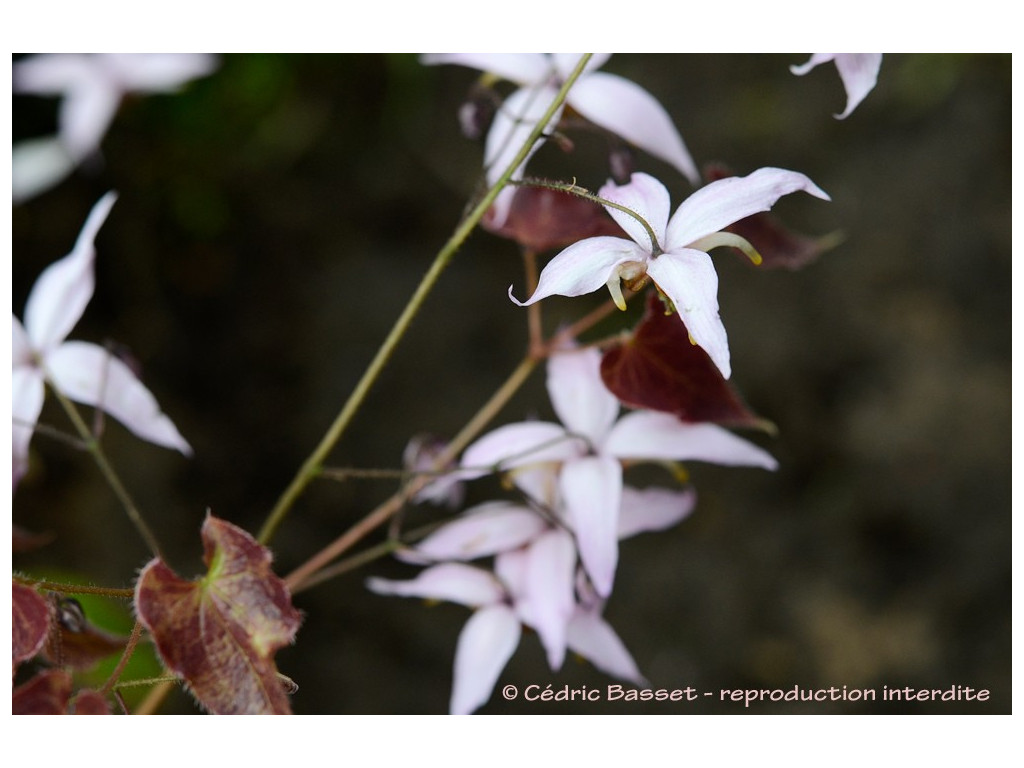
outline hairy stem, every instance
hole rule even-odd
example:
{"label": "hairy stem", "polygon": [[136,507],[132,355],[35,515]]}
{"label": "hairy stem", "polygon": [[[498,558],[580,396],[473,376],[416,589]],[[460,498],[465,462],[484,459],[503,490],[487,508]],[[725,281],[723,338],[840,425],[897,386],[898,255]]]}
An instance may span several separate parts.
{"label": "hairy stem", "polygon": [[582,73],[591,54],[584,54],[571,74],[566,79],[549,108],[536,125],[506,170],[480,201],[460,223],[451,237],[438,253],[430,267],[348,399],[318,445],[306,460],[269,514],[257,537],[261,544],[267,544],[297,498],[321,470],[323,461],[341,437],[420,308],[454,254],[476,226],[499,193],[509,182],[514,172],[526,159],[547,124],[564,101],[571,87]]}

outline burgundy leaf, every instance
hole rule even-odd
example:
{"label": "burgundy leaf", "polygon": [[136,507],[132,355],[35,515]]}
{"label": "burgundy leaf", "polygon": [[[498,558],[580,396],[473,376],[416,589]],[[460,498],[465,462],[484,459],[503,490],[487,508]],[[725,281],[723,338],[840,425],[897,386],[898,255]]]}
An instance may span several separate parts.
{"label": "burgundy leaf", "polygon": [[111,714],[109,703],[105,697],[99,692],[94,690],[87,689],[79,691],[71,702],[70,709],[73,714],[84,715],[106,715]]}
{"label": "burgundy leaf", "polygon": [[12,714],[40,715],[47,714],[65,714],[72,691],[72,680],[70,674],[63,670],[49,670],[35,676],[14,690],[12,698]]}
{"label": "burgundy leaf", "polygon": [[25,585],[13,583],[12,611],[13,615],[12,628],[12,648],[13,664],[15,668],[21,663],[32,658],[41,651],[50,631],[51,617],[51,608],[46,599],[35,590]]}
{"label": "burgundy leaf", "polygon": [[[815,238],[789,230],[772,213],[762,212],[739,220],[723,230],[741,236],[752,244],[762,257],[762,267],[797,270],[816,260],[821,254],[837,245],[842,237],[835,233]],[[708,183],[736,175],[722,165],[707,165],[704,175]],[[734,249],[740,254],[747,258],[742,251]]]}
{"label": "burgundy leaf", "polygon": [[736,391],[722,375],[703,349],[691,343],[685,326],[677,313],[667,314],[657,292],[653,290],[649,292],[647,311],[629,339],[607,350],[601,360],[601,375],[606,386],[626,406],[672,413],[685,422],[710,422],[733,427],[752,427],[773,431],[772,425],[749,410]]}
{"label": "burgundy leaf", "polygon": [[514,240],[523,247],[539,253],[556,248],[567,246],[581,239],[602,235],[626,237],[625,233],[611,218],[600,204],[568,193],[540,187],[518,187],[515,192],[504,226],[494,228],[489,211],[481,223],[483,227],[494,234]]}
{"label": "burgundy leaf", "polygon": [[293,608],[287,587],[271,570],[271,553],[246,532],[208,514],[202,530],[207,575],[195,581],[184,581],[157,557],[144,567],[137,584],[135,602],[138,617],[150,632],[166,666],[184,679],[197,699],[209,711],[216,714],[290,714],[290,704],[272,657],[278,649],[292,642],[300,623],[300,614]]}

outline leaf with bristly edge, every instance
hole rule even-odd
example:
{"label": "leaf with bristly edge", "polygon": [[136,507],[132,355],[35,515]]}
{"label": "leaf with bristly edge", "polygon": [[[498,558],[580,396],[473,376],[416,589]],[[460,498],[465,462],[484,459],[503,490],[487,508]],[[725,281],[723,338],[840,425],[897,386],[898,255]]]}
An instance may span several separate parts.
{"label": "leaf with bristly edge", "polygon": [[703,349],[691,342],[686,327],[677,313],[667,314],[656,290],[650,290],[646,314],[628,339],[606,351],[601,362],[600,373],[607,388],[626,406],[672,413],[685,422],[710,422],[729,427],[750,427],[772,432],[775,427],[749,410],[734,387],[725,379]]}
{"label": "leaf with bristly edge", "polygon": [[49,602],[34,589],[26,585],[14,583],[12,599],[12,657],[14,667],[34,657],[42,650],[50,631],[52,612]]}
{"label": "leaf with bristly edge", "polygon": [[201,531],[207,575],[192,582],[181,579],[158,557],[143,568],[136,587],[135,606],[139,619],[150,632],[165,666],[183,678],[201,705],[214,714],[290,714],[290,703],[272,658],[278,649],[292,642],[302,620],[283,581],[271,571],[271,553],[246,532],[208,514]]}
{"label": "leaf with bristly edge", "polygon": [[497,228],[493,222],[490,210],[481,222],[483,228],[499,236],[514,240],[524,248],[539,253],[566,246],[586,238],[605,235],[626,237],[625,233],[598,203],[569,193],[548,188],[523,186],[516,189],[504,224]]}
{"label": "leaf with bristly edge", "polygon": [[72,679],[70,674],[63,670],[49,670],[39,673],[12,691],[12,715],[66,714],[72,691]]}

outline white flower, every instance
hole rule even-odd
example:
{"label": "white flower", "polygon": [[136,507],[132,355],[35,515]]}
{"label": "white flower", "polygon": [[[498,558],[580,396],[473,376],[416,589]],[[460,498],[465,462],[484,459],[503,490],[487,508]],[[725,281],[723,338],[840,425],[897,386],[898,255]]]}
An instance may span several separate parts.
{"label": "white flower", "polygon": [[13,474],[15,487],[27,469],[29,444],[43,404],[46,382],[50,384],[70,399],[102,409],[143,439],[191,455],[191,449],[170,420],[162,413],[155,399],[128,366],[101,347],[90,343],[65,340],[82,315],[93,294],[94,278],[95,238],[116,199],[112,191],[104,196],[93,208],[70,254],[49,266],[38,278],[27,300],[24,325],[14,316],[12,325],[13,339],[13,426]]}
{"label": "white flower", "polygon": [[882,59],[882,53],[816,53],[803,65],[791,65],[790,70],[794,75],[802,76],[820,64],[834,61],[847,94],[847,105],[843,112],[834,116],[838,119],[844,119],[851,113],[875,86]]}
{"label": "white flower", "polygon": [[720,231],[742,218],[770,209],[780,197],[801,190],[827,201],[830,197],[803,174],[775,168],[762,168],[745,177],[730,177],[713,182],[688,196],[669,219],[670,201],[668,191],[658,180],[644,173],[634,173],[629,183],[620,187],[609,181],[600,191],[600,196],[636,212],[650,227],[650,232],[635,217],[608,205],[606,209],[633,241],[605,235],[581,240],[557,254],[542,271],[535,293],[525,302],[517,301],[509,287],[509,297],[517,304],[525,307],[551,295],[580,296],[607,286],[619,306],[625,309],[619,280],[634,284],[646,275],[670,298],[686,327],[693,342],[705,350],[727,379],[731,372],[727,334],[720,318],[717,295],[718,277],[707,250],[723,244],[753,249],[743,238]]}
{"label": "white flower", "polygon": [[[507,99],[495,117],[486,141],[484,161],[488,183],[492,184],[501,176],[556,95],[559,87],[573,70],[580,59],[580,54],[547,54],[453,53],[424,55],[421,60],[428,64],[460,64],[489,72],[522,86]],[[700,181],[699,172],[671,118],[654,96],[633,82],[613,74],[594,71],[610,58],[610,54],[594,54],[567,95],[566,103],[587,120],[677,168],[695,187]],[[504,223],[514,190],[506,188],[495,202],[495,226]],[[522,179],[524,163],[516,172],[512,179]],[[545,129],[556,123],[561,115],[560,109]]]}

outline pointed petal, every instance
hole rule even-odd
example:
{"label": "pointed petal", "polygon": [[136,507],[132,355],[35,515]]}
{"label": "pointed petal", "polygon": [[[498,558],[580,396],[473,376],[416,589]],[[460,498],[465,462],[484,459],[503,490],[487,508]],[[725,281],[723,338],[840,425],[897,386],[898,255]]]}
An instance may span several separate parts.
{"label": "pointed petal", "polygon": [[802,65],[791,65],[790,70],[794,75],[801,76],[807,73],[820,64],[825,63],[834,59],[837,54],[829,53],[814,53],[809,60]]}
{"label": "pointed petal", "polygon": [[219,64],[217,55],[202,53],[105,53],[98,55],[102,67],[109,73],[115,75],[117,80],[125,90],[148,92],[173,92],[191,80],[211,74]]}
{"label": "pointed petal", "polygon": [[12,378],[12,433],[13,483],[15,487],[27,471],[28,467],[29,446],[44,400],[45,390],[40,371],[33,367],[23,366],[14,368]]}
{"label": "pointed petal", "polygon": [[439,528],[421,541],[411,550],[398,554],[399,558],[409,562],[424,562],[448,560],[470,560],[521,547],[550,527],[537,513],[527,507],[504,501],[498,501],[478,505],[466,511],[464,515]]}
{"label": "pointed petal", "polygon": [[586,437],[595,446],[599,444],[615,420],[619,410],[619,402],[604,385],[600,374],[601,354],[596,348],[561,352],[549,357],[547,367],[547,389],[556,414],[569,431]]}
{"label": "pointed petal", "polygon": [[613,74],[597,72],[580,79],[569,93],[568,100],[571,106],[587,119],[619,136],[635,146],[674,166],[695,186],[700,185],[700,174],[669,114],[654,96],[634,82]]}
{"label": "pointed petal", "polygon": [[14,92],[35,94],[43,96],[58,96],[64,93],[82,78],[84,72],[93,68],[94,62],[90,56],[83,54],[39,54],[14,62],[12,66],[12,79]]}
{"label": "pointed petal", "polygon": [[497,75],[502,78],[521,85],[525,85],[542,82],[552,74],[553,63],[549,57],[541,53],[433,53],[421,55],[420,62],[425,65],[454,64],[474,68]]}
{"label": "pointed petal", "polygon": [[454,715],[469,714],[487,702],[499,676],[517,647],[521,636],[521,623],[512,609],[501,604],[480,609],[469,619],[460,634],[455,654],[453,688],[450,704],[450,712]]}
{"label": "pointed petal", "polygon": [[[558,76],[563,80],[568,77],[575,68],[583,54],[577,53],[552,53],[551,57]],[[603,53],[593,53],[585,66],[584,72],[573,88],[578,87],[580,82],[591,72],[604,64],[611,58],[611,54]]]}
{"label": "pointed petal", "polygon": [[48,355],[45,362],[47,372],[57,388],[72,400],[100,408],[115,418],[140,438],[168,448],[176,449],[187,456],[193,452],[169,418],[162,413],[154,396],[136,377],[129,367],[101,347],[84,342],[66,342]]}
{"label": "pointed petal", "polygon": [[121,85],[98,68],[90,68],[65,95],[60,107],[59,122],[60,138],[73,158],[80,161],[97,151],[120,105],[123,95]]}
{"label": "pointed petal", "polygon": [[564,464],[560,484],[569,524],[575,533],[581,560],[599,595],[606,597],[611,593],[618,557],[618,521],[622,489],[622,468],[618,461],[608,456],[590,456]]}
{"label": "pointed petal", "polygon": [[514,467],[551,462],[559,462],[579,455],[582,448],[581,441],[568,437],[562,426],[548,422],[520,422],[502,426],[478,439],[464,451],[461,462],[467,478],[480,477],[495,471],[500,471]]}
{"label": "pointed petal", "polygon": [[[506,98],[488,131],[483,154],[483,163],[487,170],[487,181],[492,184],[498,180],[518,153],[523,143],[547,111],[558,92],[550,86],[543,85],[535,88],[521,88]],[[522,174],[530,155],[534,154],[541,145],[539,140],[531,149],[529,154],[511,176],[515,179],[522,178]],[[561,116],[562,111],[560,107],[545,128],[550,129]]]}
{"label": "pointed petal", "polygon": [[847,94],[847,105],[842,113],[835,115],[836,119],[843,119],[851,113],[875,86],[882,59],[882,53],[861,53],[859,54],[835,54],[835,63]]}
{"label": "pointed petal", "polygon": [[717,296],[718,278],[710,256],[702,251],[690,249],[679,249],[653,259],[648,267],[648,275],[672,301],[692,340],[705,351],[726,378],[731,374],[730,357],[726,330],[720,318]]}
{"label": "pointed petal", "polygon": [[[666,230],[670,209],[670,197],[667,189],[656,179],[644,173],[633,173],[629,183],[621,186],[610,182],[600,189],[599,195],[604,198],[630,209],[640,215],[652,228],[659,242],[659,246],[664,249],[666,241]],[[652,253],[653,248],[647,231],[640,222],[630,215],[611,207],[605,207],[612,217],[641,247],[648,256]]]}
{"label": "pointed petal", "polygon": [[551,295],[578,296],[593,292],[606,285],[618,265],[630,261],[645,261],[648,257],[648,252],[635,243],[616,237],[602,236],[582,240],[570,246],[551,259],[541,273],[536,291],[528,300],[521,302],[514,297],[510,285],[509,298],[519,306],[527,306]]}
{"label": "pointed petal", "polygon": [[25,329],[35,350],[43,352],[64,339],[80,318],[92,295],[94,287],[93,263],[95,255],[94,240],[116,199],[116,194],[110,191],[95,204],[71,252],[63,258],[47,267],[36,281],[27,301],[25,313]]}
{"label": "pointed petal", "polygon": [[801,190],[821,199],[829,200],[829,196],[803,174],[778,168],[762,168],[744,177],[730,177],[713,182],[693,193],[680,205],[668,223],[665,250],[676,250],[718,231],[743,218],[770,209],[780,197]]}
{"label": "pointed petal", "polygon": [[14,144],[12,150],[12,202],[18,205],[54,187],[70,174],[75,166],[75,162],[61,141],[55,135],[42,138],[25,140]]}
{"label": "pointed petal", "polygon": [[379,594],[449,601],[472,607],[496,604],[502,601],[506,594],[501,584],[490,572],[471,566],[459,563],[445,563],[425,569],[412,580],[392,580],[375,577],[367,578],[366,587]]}
{"label": "pointed petal", "polygon": [[623,643],[608,623],[596,612],[577,608],[569,624],[567,640],[569,649],[587,659],[599,670],[614,677],[628,681],[640,686],[646,686],[647,682],[639,670],[635,662]]}
{"label": "pointed petal", "polygon": [[695,507],[697,493],[691,488],[679,491],[660,488],[637,489],[625,486],[622,491],[622,497],[618,528],[618,539],[623,540],[639,533],[664,530],[676,524],[690,515]]}
{"label": "pointed petal", "polygon": [[566,630],[575,606],[573,588],[576,565],[576,548],[569,533],[560,529],[554,529],[538,537],[526,550],[523,577],[523,594],[516,598],[516,608],[523,621],[535,629],[546,651],[549,665],[553,671],[559,669],[564,661],[566,646]]}
{"label": "pointed petal", "polygon": [[771,470],[778,468],[775,459],[764,450],[724,429],[712,424],[685,424],[669,414],[647,411],[637,411],[621,418],[613,428],[605,442],[605,451],[613,456],[643,460],[693,460],[733,466],[756,466]]}

